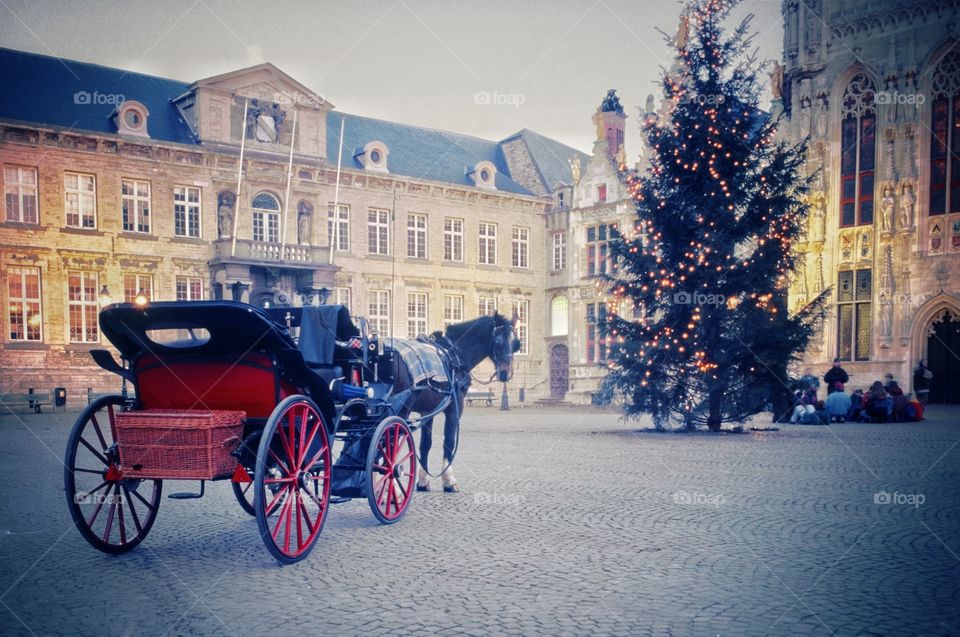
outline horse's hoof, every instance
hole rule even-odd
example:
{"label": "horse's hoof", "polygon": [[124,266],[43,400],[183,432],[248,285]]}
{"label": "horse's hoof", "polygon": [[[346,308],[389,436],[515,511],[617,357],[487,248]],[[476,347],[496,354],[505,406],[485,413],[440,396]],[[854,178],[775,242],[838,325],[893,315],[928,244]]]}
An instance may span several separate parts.
{"label": "horse's hoof", "polygon": [[427,492],[431,491],[431,488],[429,484],[423,485],[417,484],[416,487],[416,491],[421,492]]}
{"label": "horse's hoof", "polygon": [[455,483],[450,485],[443,485],[443,491],[447,493],[459,493],[460,491],[458,484]]}

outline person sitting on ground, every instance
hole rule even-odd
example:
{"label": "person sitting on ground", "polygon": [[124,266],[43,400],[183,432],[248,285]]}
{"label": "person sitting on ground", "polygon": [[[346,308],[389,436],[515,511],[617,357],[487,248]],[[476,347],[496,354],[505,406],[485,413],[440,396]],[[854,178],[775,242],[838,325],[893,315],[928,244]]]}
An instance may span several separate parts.
{"label": "person sitting on ground", "polygon": [[829,423],[830,419],[824,401],[821,400],[816,402],[815,406],[815,410],[813,414],[805,414],[803,422],[807,424],[824,425]]}
{"label": "person sitting on ground", "polygon": [[816,385],[811,383],[801,397],[799,403],[795,408],[790,420],[791,423],[801,422],[807,414],[813,415],[815,413],[817,400],[816,391]]}
{"label": "person sitting on ground", "polygon": [[906,412],[907,398],[902,390],[896,381],[891,379],[885,388],[888,394],[891,398],[891,415],[894,422],[903,422],[906,418]]}
{"label": "person sitting on ground", "polygon": [[856,389],[850,397],[851,405],[847,415],[847,420],[854,422],[858,422],[860,419],[860,415],[863,408],[863,403],[864,391],[861,389]]}
{"label": "person sitting on ground", "polygon": [[864,412],[861,416],[862,419],[865,413],[870,422],[879,423],[883,423],[887,422],[888,416],[888,401],[889,403],[889,412],[892,412],[892,401],[883,386],[882,382],[878,380],[873,383],[869,391],[864,397],[865,403]]}
{"label": "person sitting on ground", "polygon": [[847,416],[850,411],[852,402],[850,397],[842,390],[842,384],[836,383],[841,386],[835,389],[832,393],[828,394],[825,404],[827,414],[830,422],[845,422]]}
{"label": "person sitting on ground", "polygon": [[840,384],[840,390],[843,391],[843,386],[849,381],[849,377],[846,371],[841,366],[839,358],[835,358],[832,367],[828,370],[824,376],[827,385],[828,395],[833,392],[838,390],[836,388],[838,381]]}

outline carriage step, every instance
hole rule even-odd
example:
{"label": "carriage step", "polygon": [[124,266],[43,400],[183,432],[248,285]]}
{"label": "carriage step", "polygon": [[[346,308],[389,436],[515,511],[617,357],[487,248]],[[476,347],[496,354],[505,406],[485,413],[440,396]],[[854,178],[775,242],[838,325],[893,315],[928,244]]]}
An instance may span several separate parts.
{"label": "carriage step", "polygon": [[328,501],[330,505],[331,504],[339,504],[351,501],[354,498],[346,497],[330,497]]}
{"label": "carriage step", "polygon": [[200,492],[198,493],[181,492],[173,493],[168,494],[167,498],[174,499],[194,499],[203,497],[205,490],[205,482],[200,480]]}

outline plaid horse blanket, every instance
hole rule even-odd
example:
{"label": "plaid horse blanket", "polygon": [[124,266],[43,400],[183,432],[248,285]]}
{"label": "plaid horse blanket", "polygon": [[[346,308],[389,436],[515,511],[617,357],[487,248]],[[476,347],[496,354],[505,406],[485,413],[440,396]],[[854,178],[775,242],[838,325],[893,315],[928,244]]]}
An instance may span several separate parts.
{"label": "plaid horse blanket", "polygon": [[433,343],[403,339],[388,338],[383,340],[384,348],[395,351],[395,358],[402,360],[410,373],[413,384],[429,383],[434,384],[450,384],[450,378],[438,348]]}

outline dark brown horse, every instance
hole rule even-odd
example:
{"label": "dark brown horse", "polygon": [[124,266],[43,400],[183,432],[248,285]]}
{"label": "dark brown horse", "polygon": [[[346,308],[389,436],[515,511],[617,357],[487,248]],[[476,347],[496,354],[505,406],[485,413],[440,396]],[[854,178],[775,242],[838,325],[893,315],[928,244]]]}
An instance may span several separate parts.
{"label": "dark brown horse", "polygon": [[[451,492],[459,491],[451,466],[457,448],[460,422],[465,396],[471,381],[471,371],[487,357],[494,362],[496,378],[505,383],[512,374],[513,354],[521,347],[515,332],[516,316],[511,320],[499,314],[495,314],[448,326],[444,332],[435,332],[427,342],[413,342],[416,347],[435,348],[444,363],[449,389],[437,387],[428,383],[415,384],[414,376],[403,361],[397,356],[393,391],[397,393],[413,387],[417,387],[399,415],[407,420],[411,412],[422,414],[434,414],[448,398],[450,402],[443,410],[445,422],[444,433],[443,460],[441,471],[444,491]],[[428,467],[428,455],[432,445],[433,415],[421,421],[420,461],[421,465],[417,483],[417,490],[429,490]]]}

